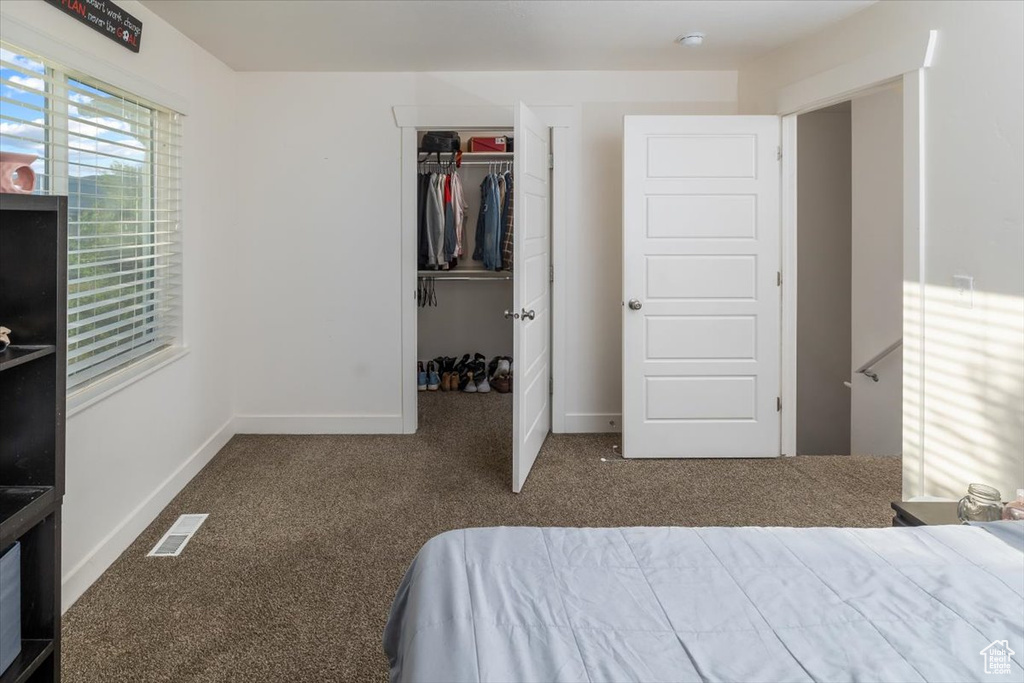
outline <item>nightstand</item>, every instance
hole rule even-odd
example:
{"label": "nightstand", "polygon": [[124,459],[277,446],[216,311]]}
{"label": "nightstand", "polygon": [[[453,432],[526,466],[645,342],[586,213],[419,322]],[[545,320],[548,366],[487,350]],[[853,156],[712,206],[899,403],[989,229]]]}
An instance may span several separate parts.
{"label": "nightstand", "polygon": [[912,502],[905,501],[891,503],[891,507],[895,512],[891,525],[895,527],[912,526],[941,525],[957,525],[962,523],[957,514],[958,502]]}

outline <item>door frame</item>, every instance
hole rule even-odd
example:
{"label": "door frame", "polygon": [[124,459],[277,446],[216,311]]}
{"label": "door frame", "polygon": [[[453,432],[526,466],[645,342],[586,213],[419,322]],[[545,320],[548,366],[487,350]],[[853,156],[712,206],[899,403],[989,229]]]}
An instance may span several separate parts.
{"label": "door frame", "polygon": [[903,437],[904,499],[920,494],[923,489],[923,391],[925,248],[926,236],[924,154],[926,71],[932,64],[938,31],[931,29],[853,61],[782,88],[777,94],[776,112],[781,118],[782,159],[781,218],[781,261],[783,272],[782,313],[782,411],[781,454],[796,455],[797,276],[797,116],[901,83],[903,95],[903,220],[904,338],[917,342],[903,345]]}
{"label": "door frame", "polygon": [[[400,298],[402,351],[401,357],[402,433],[414,434],[418,426],[416,372],[418,327],[418,308],[416,304],[417,270],[417,223],[416,188],[418,149],[418,131],[425,129],[454,130],[479,130],[512,129],[514,125],[514,108],[509,106],[393,106],[396,126],[401,129],[401,232],[400,239],[401,259]],[[576,106],[539,106],[531,107],[551,129],[552,179],[551,196],[552,266],[557,275],[552,283],[551,298],[552,315],[551,382],[552,432],[563,431],[565,420],[564,400],[565,316],[560,313],[566,310],[566,278],[560,274],[566,271],[568,226],[575,214],[569,197],[572,150],[579,137],[580,114]]]}

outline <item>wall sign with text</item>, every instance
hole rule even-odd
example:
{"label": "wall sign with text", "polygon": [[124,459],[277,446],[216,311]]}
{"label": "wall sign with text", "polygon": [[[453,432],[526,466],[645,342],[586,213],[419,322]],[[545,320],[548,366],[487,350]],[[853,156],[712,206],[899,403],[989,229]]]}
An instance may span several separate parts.
{"label": "wall sign with text", "polygon": [[142,22],[110,0],[44,0],[48,3],[132,51],[138,53],[140,49],[142,34]]}

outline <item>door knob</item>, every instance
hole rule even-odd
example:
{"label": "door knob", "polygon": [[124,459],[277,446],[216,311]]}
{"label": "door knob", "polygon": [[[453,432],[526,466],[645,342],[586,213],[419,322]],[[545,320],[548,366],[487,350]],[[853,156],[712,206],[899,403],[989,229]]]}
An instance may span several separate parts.
{"label": "door knob", "polygon": [[634,298],[635,299],[630,299],[628,303],[628,307],[632,310],[636,311],[641,309],[643,305],[639,300]]}
{"label": "door knob", "polygon": [[535,320],[535,311],[533,310],[528,311],[524,308],[522,311],[522,319],[527,320]]}
{"label": "door knob", "polygon": [[519,318],[519,314],[513,312],[513,311],[505,309],[504,314],[504,318],[507,319],[517,319]]}

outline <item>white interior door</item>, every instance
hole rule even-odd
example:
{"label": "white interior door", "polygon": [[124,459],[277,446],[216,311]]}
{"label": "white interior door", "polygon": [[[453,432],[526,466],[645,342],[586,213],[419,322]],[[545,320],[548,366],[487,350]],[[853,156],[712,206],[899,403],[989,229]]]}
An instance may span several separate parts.
{"label": "white interior door", "polygon": [[551,298],[550,294],[551,226],[550,206],[551,188],[549,164],[550,129],[523,103],[517,103],[515,114],[514,205],[514,309],[519,315],[514,326],[513,433],[513,491],[520,492],[551,426],[550,379],[551,371]]}
{"label": "white interior door", "polygon": [[779,118],[770,116],[626,116],[624,125],[623,310],[623,456],[628,457],[767,457],[780,455],[780,418],[777,405],[780,387],[780,205]]}

